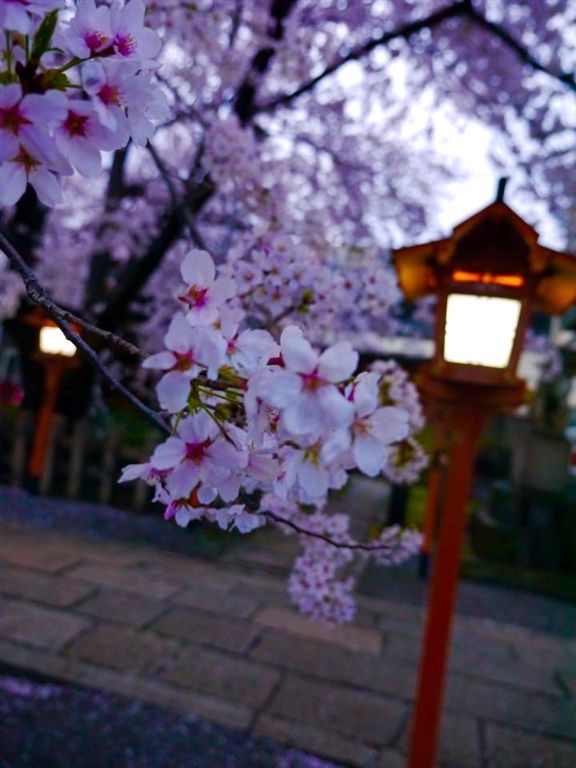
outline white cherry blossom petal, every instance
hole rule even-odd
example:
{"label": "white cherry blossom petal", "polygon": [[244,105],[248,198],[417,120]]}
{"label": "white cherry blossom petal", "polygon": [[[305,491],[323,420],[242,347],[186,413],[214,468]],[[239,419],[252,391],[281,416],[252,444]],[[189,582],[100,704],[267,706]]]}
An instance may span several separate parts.
{"label": "white cherry blossom petal", "polygon": [[179,464],[185,458],[186,448],[182,440],[176,437],[170,437],[164,442],[157,446],[154,451],[151,458],[151,463],[154,468],[160,470],[167,469],[171,469]]}
{"label": "white cherry blossom petal", "polygon": [[316,368],[318,361],[318,356],[299,328],[295,326],[289,326],[282,332],[280,341],[282,356],[285,364],[288,369],[301,373],[312,373]]}
{"label": "white cherry blossom petal", "polygon": [[296,435],[307,435],[316,434],[322,429],[324,421],[322,412],[318,405],[316,397],[307,393],[303,393],[298,399],[283,411],[283,420],[288,430]]}
{"label": "white cherry blossom petal", "polygon": [[173,414],[178,413],[186,407],[190,393],[190,377],[179,371],[171,371],[161,378],[156,388],[159,402],[162,408]]}
{"label": "white cherry blossom petal", "polygon": [[298,470],[298,480],[302,488],[311,499],[316,499],[324,497],[328,491],[329,475],[328,470],[322,464],[304,460],[301,464]]}
{"label": "white cherry blossom petal", "polygon": [[362,436],[355,439],[352,451],[354,458],[358,467],[362,472],[370,477],[375,477],[382,471],[388,455],[388,447],[378,439],[371,436]]}
{"label": "white cherry blossom petal", "polygon": [[218,433],[218,427],[210,417],[203,411],[182,420],[178,428],[178,433],[185,442],[190,444],[201,443],[207,440],[213,439]]}
{"label": "white cherry blossom petal", "polygon": [[172,352],[164,351],[149,356],[142,364],[143,367],[148,369],[165,370],[169,370],[176,364],[176,359]]}
{"label": "white cherry blossom petal", "polygon": [[206,286],[213,282],[215,277],[215,266],[212,257],[206,251],[198,250],[191,250],[185,257],[181,266],[181,272],[183,280],[189,285]]}
{"label": "white cherry blossom petal", "polygon": [[318,362],[318,372],[321,378],[332,383],[343,382],[350,378],[353,374],[357,367],[359,356],[348,341],[343,341],[335,344],[320,355]]}

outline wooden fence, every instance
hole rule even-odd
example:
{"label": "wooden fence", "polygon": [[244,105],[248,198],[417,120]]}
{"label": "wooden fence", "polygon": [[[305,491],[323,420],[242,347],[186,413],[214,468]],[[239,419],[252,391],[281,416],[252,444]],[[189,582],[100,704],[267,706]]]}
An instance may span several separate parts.
{"label": "wooden fence", "polygon": [[[138,447],[129,443],[126,426],[112,423],[104,430],[95,428],[89,420],[82,420],[71,423],[63,416],[57,414],[53,420],[42,474],[39,481],[39,489],[42,494],[87,500],[104,504],[109,504],[136,511],[142,511],[150,504],[151,489],[141,481],[118,485],[117,481],[123,465],[147,461],[157,440],[153,432],[146,433]],[[0,412],[0,482],[18,487],[25,487],[29,458],[34,434],[35,414],[29,411],[19,410],[15,413]]]}

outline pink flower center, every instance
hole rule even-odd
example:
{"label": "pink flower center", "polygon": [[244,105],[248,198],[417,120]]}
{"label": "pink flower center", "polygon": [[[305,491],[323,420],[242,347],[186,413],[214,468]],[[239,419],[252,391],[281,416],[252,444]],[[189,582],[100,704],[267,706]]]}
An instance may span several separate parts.
{"label": "pink flower center", "polygon": [[200,443],[187,443],[186,450],[185,459],[194,463],[200,464],[204,458],[207,448],[210,443],[211,442],[207,440]]}
{"label": "pink flower center", "polygon": [[117,88],[109,84],[104,84],[97,94],[100,99],[105,105],[110,106],[110,105],[121,106],[121,102],[119,92]]}
{"label": "pink flower center", "polygon": [[15,104],[7,108],[0,108],[0,128],[14,135],[18,135],[22,127],[26,125],[30,125],[31,121],[26,118],[21,112],[19,104]]}
{"label": "pink flower center", "polygon": [[87,133],[88,116],[76,113],[70,110],[63,124],[63,128],[70,136],[85,137]]}
{"label": "pink flower center", "polygon": [[176,362],[173,367],[173,370],[183,371],[187,371],[192,367],[194,363],[194,358],[192,350],[185,353],[172,352],[175,358],[176,358]]}
{"label": "pink flower center", "polygon": [[186,294],[179,297],[180,300],[192,307],[203,308],[207,303],[207,298],[208,288],[201,288],[194,285],[189,288]]}
{"label": "pink flower center", "polygon": [[27,152],[24,147],[20,146],[18,154],[12,159],[12,162],[17,163],[23,166],[26,172],[28,173],[35,168],[41,164]]}
{"label": "pink flower center", "polygon": [[133,54],[136,50],[137,46],[135,38],[130,33],[122,35],[117,35],[114,41],[114,43],[118,52],[119,53],[124,56],[129,56]]}
{"label": "pink flower center", "polygon": [[300,376],[303,382],[304,389],[309,392],[316,392],[320,388],[325,385],[325,381],[321,379],[318,375],[317,370],[312,371],[314,372],[308,374],[300,373]]}
{"label": "pink flower center", "polygon": [[84,41],[87,46],[92,53],[96,52],[100,49],[107,44],[108,40],[107,36],[103,32],[95,30],[89,33],[84,37]]}

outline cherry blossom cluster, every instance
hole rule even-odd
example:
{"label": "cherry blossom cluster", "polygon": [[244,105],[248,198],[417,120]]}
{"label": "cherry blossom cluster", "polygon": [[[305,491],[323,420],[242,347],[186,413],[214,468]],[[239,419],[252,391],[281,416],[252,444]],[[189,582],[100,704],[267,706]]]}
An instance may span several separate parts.
{"label": "cherry blossom cluster", "polygon": [[338,330],[355,331],[385,323],[391,308],[398,302],[400,295],[395,276],[389,268],[374,263],[364,266],[343,268],[322,260],[317,250],[296,241],[294,237],[278,231],[267,230],[260,235],[236,246],[229,253],[225,271],[236,283],[240,305],[252,322],[277,331],[292,323],[297,323],[314,340],[321,342]]}
{"label": "cherry blossom cluster", "polygon": [[[414,404],[406,411],[400,401],[392,405],[394,396],[407,390],[404,382],[397,383],[388,370],[357,373],[358,355],[347,341],[339,341],[320,353],[311,345],[300,328],[291,324],[282,330],[278,343],[268,330],[246,327],[246,316],[238,303],[238,286],[225,269],[219,275],[208,252],[194,249],[185,256],[180,269],[183,282],[176,295],[181,309],[174,317],[165,337],[165,349],[145,359],[144,367],[163,372],[157,384],[158,401],[171,420],[171,435],[156,447],[148,463],[125,467],[121,480],[143,479],[155,487],[155,499],[165,505],[165,517],[184,527],[194,520],[207,520],[227,530],[252,531],[270,519],[306,530],[308,520],[312,531],[349,544],[345,517],[328,515],[324,510],[329,490],[343,488],[352,469],[374,478],[386,471],[392,449],[410,436],[419,417]],[[339,549],[330,565],[322,547],[335,548],[323,539],[307,545],[295,571],[293,595],[306,611],[335,621],[350,618],[351,584],[341,573],[356,547]],[[396,531],[391,538],[385,530],[384,541],[373,542],[361,552],[373,551],[391,563],[401,560],[413,552],[419,536]],[[317,570],[316,581],[324,579],[326,594],[320,599],[324,612],[296,595],[303,594],[304,574],[310,575],[308,564]],[[383,405],[382,392],[392,392]],[[313,515],[305,513],[306,506],[317,510]]]}
{"label": "cherry blossom cluster", "polygon": [[160,46],[160,37],[145,25],[145,6],[142,0],[114,0],[96,5],[95,0],[84,0],[70,7],[62,0],[32,0],[28,2],[8,2],[4,0],[0,3],[1,54],[0,59],[0,205],[8,206],[18,202],[30,182],[42,203],[52,206],[62,201],[61,179],[76,171],[86,177],[93,177],[101,170],[101,153],[124,147],[130,140],[144,146],[167,111],[166,100],[152,77]]}
{"label": "cherry blossom cluster", "polygon": [[408,413],[410,432],[404,439],[397,442],[392,446],[388,454],[386,463],[383,469],[383,473],[393,484],[410,484],[417,481],[423,471],[428,465],[428,456],[416,437],[425,425],[425,420],[417,389],[404,369],[392,360],[383,361],[379,360],[371,365],[371,370],[380,374],[379,387],[380,403],[396,407],[400,407]]}
{"label": "cherry blossom cluster", "polygon": [[[384,528],[378,537],[365,544],[360,544],[350,533],[351,518],[344,513],[329,514],[319,507],[309,514],[301,506],[288,503],[272,494],[267,494],[262,498],[261,508],[272,512],[276,519],[286,520],[309,532],[298,537],[303,552],[295,559],[288,583],[289,595],[300,611],[317,619],[331,623],[343,624],[353,620],[356,610],[355,591],[361,566],[369,558],[381,565],[389,566],[398,565],[419,551],[421,546],[421,536],[417,531],[391,526]],[[280,523],[279,528],[288,534],[294,531],[289,525]]]}

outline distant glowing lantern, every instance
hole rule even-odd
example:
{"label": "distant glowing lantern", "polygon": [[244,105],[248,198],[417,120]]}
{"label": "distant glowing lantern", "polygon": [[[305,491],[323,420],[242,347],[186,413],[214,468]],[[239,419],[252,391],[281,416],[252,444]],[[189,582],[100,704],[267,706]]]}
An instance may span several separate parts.
{"label": "distant glowing lantern", "polygon": [[76,353],[76,346],[70,341],[66,337],[62,331],[56,326],[46,325],[40,328],[39,339],[39,348],[42,353],[52,355],[61,355],[65,357],[73,357]]}

